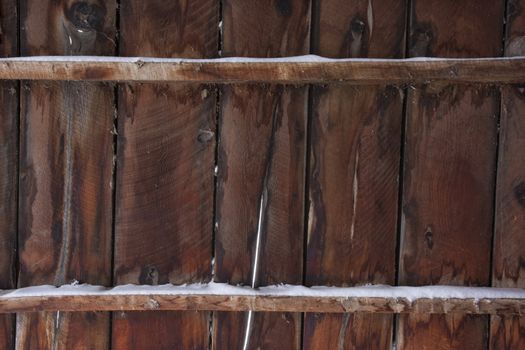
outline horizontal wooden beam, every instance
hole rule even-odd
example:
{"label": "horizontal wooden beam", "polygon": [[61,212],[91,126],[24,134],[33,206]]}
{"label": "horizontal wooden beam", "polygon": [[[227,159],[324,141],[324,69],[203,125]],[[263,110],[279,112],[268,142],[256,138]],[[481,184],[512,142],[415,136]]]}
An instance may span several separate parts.
{"label": "horizontal wooden beam", "polygon": [[98,286],[72,285],[57,287],[50,286],[32,287],[0,292],[0,313],[48,311],[103,311],[166,310],[252,311],[336,313],[355,312],[380,313],[434,313],[441,314],[456,313],[479,314],[520,315],[525,314],[525,290],[476,287],[449,287],[443,286],[409,287],[370,286],[345,288],[327,287],[277,286],[254,289],[216,283],[178,286],[169,285],[159,286],[121,286],[110,289]]}
{"label": "horizontal wooden beam", "polygon": [[368,84],[411,84],[438,81],[464,83],[514,83],[525,82],[525,57],[473,59],[443,59],[425,58],[403,59],[328,59],[315,56],[304,56],[275,59],[226,58],[222,59],[178,59],[68,56],[40,57],[0,58],[0,79],[21,80],[115,81],[144,82],[218,83],[222,84],[241,83],[264,83],[297,84],[316,83],[320,84],[337,83]]}

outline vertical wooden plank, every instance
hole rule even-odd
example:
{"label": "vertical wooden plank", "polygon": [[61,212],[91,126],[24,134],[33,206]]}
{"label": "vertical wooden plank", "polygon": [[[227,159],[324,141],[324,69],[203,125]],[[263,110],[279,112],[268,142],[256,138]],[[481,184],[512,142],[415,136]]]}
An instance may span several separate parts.
{"label": "vertical wooden plank", "polygon": [[[216,281],[255,286],[282,283],[302,284],[305,142],[307,86],[227,86],[222,89],[218,167],[216,261]],[[310,1],[294,0],[264,1],[226,0],[223,4],[223,56],[276,57],[307,54],[309,47]],[[216,313],[214,319],[214,349],[266,348],[279,349],[298,349],[300,345],[301,315],[296,313]]]}
{"label": "vertical wooden plank", "polygon": [[[211,279],[212,235],[215,134],[215,109],[216,95],[213,88],[206,86],[167,84],[128,84],[119,87],[119,103],[116,210],[115,279],[116,284],[152,284],[206,282]],[[151,1],[133,0],[122,2],[120,16],[121,38],[120,55],[125,56],[146,56],[202,58],[217,56],[218,20],[218,2],[214,0],[174,1],[155,0]],[[113,331],[113,345],[115,349],[203,349],[208,347],[210,312],[120,312],[114,314]]]}
{"label": "vertical wooden plank", "polygon": [[[111,249],[113,136],[114,100],[113,87],[108,84],[59,82],[23,83],[21,107],[20,206],[19,214],[20,270],[18,283],[20,287],[42,284],[65,284],[75,280],[84,283],[109,285],[111,276]],[[115,17],[115,2],[98,0],[82,1],[21,0],[21,55],[114,55]],[[56,313],[19,314],[17,322],[17,349],[36,349],[105,348],[109,343],[109,315],[105,313]]]}
{"label": "vertical wooden plank", "polygon": [[[19,132],[18,127],[18,82],[0,82],[0,104],[1,108],[0,117],[0,289],[16,287],[15,276],[15,271],[17,232],[17,220],[18,146],[19,142],[18,137]],[[16,56],[18,51],[17,26],[17,19],[18,13],[17,2],[13,0],[0,1],[0,20],[2,32],[0,34],[0,57]],[[12,349],[14,345],[14,317],[10,315],[0,315],[0,349]]]}
{"label": "vertical wooden plank", "polygon": [[[310,200],[306,272],[306,284],[311,285],[325,285],[348,286],[369,283],[394,284],[399,171],[403,93],[398,87],[389,86],[356,87],[349,86],[313,87],[310,166],[309,173],[309,196]],[[406,5],[404,1],[384,0],[378,1],[366,0],[346,1],[320,1],[315,13],[317,24],[314,29],[314,53],[335,58],[354,57],[399,58],[404,54],[404,34]],[[304,345],[306,349],[354,349],[358,348],[385,349],[390,347],[392,335],[393,317],[389,315],[359,314],[334,315],[326,314],[307,314],[305,318]]]}
{"label": "vertical wooden plank", "polygon": [[[489,279],[493,215],[493,204],[499,99],[498,89],[492,86],[474,86],[429,84],[411,89],[408,95],[402,219],[402,242],[400,256],[400,284],[413,285],[431,284],[488,285]],[[410,27],[409,56],[467,57],[501,56],[504,1],[483,0],[452,2],[433,0],[413,0]],[[438,343],[442,349],[483,349],[487,347],[487,318],[482,316],[400,315],[398,339],[400,349],[417,349],[432,348]]]}
{"label": "vertical wooden plank", "polygon": [[[525,147],[525,85],[502,86],[501,98],[500,140],[495,212],[496,216],[493,252],[493,277],[492,286],[497,287],[525,288],[525,247],[522,243],[525,239],[525,162],[523,162],[523,151]],[[492,316],[491,321],[491,349],[514,349],[525,348],[525,317],[508,317]],[[508,0],[507,5],[507,17],[505,49],[505,56],[525,56],[525,0]]]}

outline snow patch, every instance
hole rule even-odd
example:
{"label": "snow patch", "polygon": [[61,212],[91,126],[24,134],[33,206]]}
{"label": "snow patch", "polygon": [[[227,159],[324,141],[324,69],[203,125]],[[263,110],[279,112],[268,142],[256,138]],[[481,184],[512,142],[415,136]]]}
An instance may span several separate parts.
{"label": "snow patch", "polygon": [[300,56],[296,56],[272,58],[232,57],[205,59],[164,58],[142,57],[123,57],[101,56],[37,56],[19,57],[1,58],[0,62],[50,62],[85,63],[89,62],[108,63],[131,63],[141,65],[148,63],[171,63],[175,64],[194,63],[302,63],[337,62],[388,62],[393,63],[435,61],[475,61],[519,60],[523,60],[524,56],[507,57],[503,58],[493,57],[471,59],[473,58],[448,58],[426,57],[418,57],[403,59],[358,58],[345,58],[339,59],[323,57],[315,55],[304,55]]}
{"label": "snow patch", "polygon": [[397,287],[382,285],[370,285],[354,287],[333,287],[319,286],[309,287],[285,284],[255,288],[244,286],[235,286],[224,283],[209,282],[192,284],[176,285],[169,284],[156,286],[144,285],[123,285],[112,288],[85,284],[67,285],[58,287],[47,285],[22,288],[3,292],[0,296],[0,300],[10,298],[68,296],[91,295],[112,296],[121,295],[208,295],[231,296],[273,296],[306,297],[357,298],[361,297],[374,298],[390,298],[399,299],[403,298],[412,301],[419,299],[525,299],[525,290],[516,288],[465,287],[455,286],[433,286],[411,287],[402,286]]}

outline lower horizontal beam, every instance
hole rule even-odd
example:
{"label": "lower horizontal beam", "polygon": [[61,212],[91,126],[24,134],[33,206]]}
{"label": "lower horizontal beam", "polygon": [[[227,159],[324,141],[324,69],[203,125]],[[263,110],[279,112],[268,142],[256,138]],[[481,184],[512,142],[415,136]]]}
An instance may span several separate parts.
{"label": "lower horizontal beam", "polygon": [[525,313],[525,290],[481,287],[460,287],[438,286],[412,287],[369,286],[344,288],[330,287],[308,287],[286,285],[263,287],[254,289],[218,283],[175,286],[171,285],[155,286],[138,286],[130,285],[111,288],[85,285],[47,286],[31,287],[0,292],[0,313],[48,311],[113,311],[166,310],[251,311],[336,313],[355,312],[382,313],[422,313],[445,314],[455,313],[470,314],[520,315]]}
{"label": "lower horizontal beam", "polygon": [[323,84],[343,83],[364,84],[381,84],[424,83],[434,81],[466,83],[514,83],[525,82],[525,57],[453,59],[425,58],[403,59],[329,59],[311,55],[295,57],[262,59],[244,58],[202,59],[181,59],[65,56],[49,57],[38,56],[0,59],[0,79],[21,80],[59,80],[157,82],[214,83],[226,84],[237,83],[265,83],[298,84],[314,83]]}

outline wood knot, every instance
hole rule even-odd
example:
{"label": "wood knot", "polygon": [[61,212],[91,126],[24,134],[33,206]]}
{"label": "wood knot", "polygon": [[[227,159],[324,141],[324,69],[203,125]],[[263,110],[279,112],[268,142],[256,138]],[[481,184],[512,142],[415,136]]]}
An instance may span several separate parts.
{"label": "wood knot", "polygon": [[139,278],[139,283],[142,284],[153,285],[157,285],[159,280],[159,273],[158,269],[154,266],[145,266],[145,267],[141,269],[141,272]]}
{"label": "wood knot", "polygon": [[514,195],[518,203],[523,207],[525,207],[525,181],[521,181],[519,184],[514,187]]}
{"label": "wood knot", "polygon": [[209,130],[205,130],[201,129],[200,131],[199,129],[199,135],[198,133],[197,139],[199,143],[206,143],[212,140],[214,136],[214,134],[213,132]]}
{"label": "wood knot", "polygon": [[365,24],[362,20],[358,18],[355,18],[351,21],[350,26],[351,32],[355,34],[363,34],[365,30],[366,25]]}
{"label": "wood knot", "polygon": [[434,244],[433,241],[433,235],[431,227],[427,227],[425,234],[425,240],[428,248],[431,249],[432,249]]}
{"label": "wood knot", "polygon": [[155,310],[159,308],[160,307],[160,303],[156,300],[152,298],[150,298],[145,305],[145,309],[146,308],[150,310]]}
{"label": "wood knot", "polygon": [[430,47],[431,49],[431,43],[434,38],[433,32],[431,26],[427,24],[420,24],[422,23],[416,25],[412,32],[410,40],[411,44],[410,49],[410,55],[418,57],[425,56],[431,56]]}
{"label": "wood knot", "polygon": [[102,31],[106,14],[105,8],[95,4],[91,4],[87,2],[83,1],[79,1],[74,3],[66,12],[66,18],[80,31]]}
{"label": "wood knot", "polygon": [[290,17],[292,13],[292,5],[290,0],[276,0],[275,2],[275,6],[279,14],[284,17]]}

